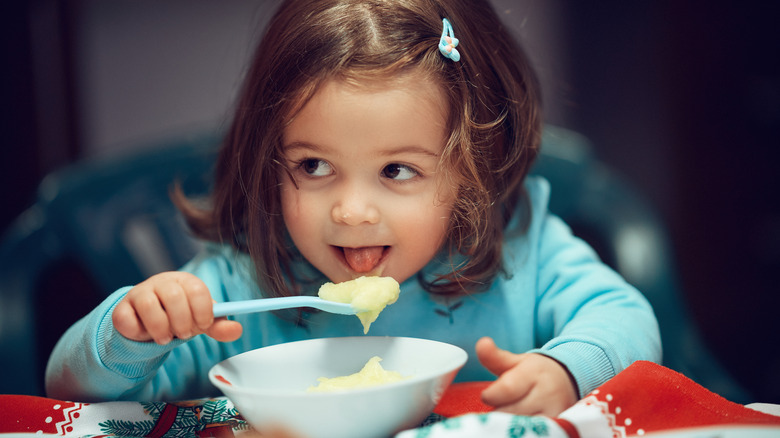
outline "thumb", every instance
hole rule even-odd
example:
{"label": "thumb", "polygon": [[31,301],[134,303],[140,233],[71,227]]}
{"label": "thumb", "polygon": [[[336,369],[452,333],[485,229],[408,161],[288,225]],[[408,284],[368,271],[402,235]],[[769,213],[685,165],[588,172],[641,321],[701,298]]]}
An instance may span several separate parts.
{"label": "thumb", "polygon": [[236,340],[242,336],[243,328],[240,323],[236,321],[229,320],[226,318],[222,317],[215,319],[213,324],[205,331],[206,335],[220,342],[231,342]]}
{"label": "thumb", "polygon": [[475,348],[480,363],[489,371],[495,375],[499,376],[516,365],[521,360],[519,355],[498,348],[492,338],[488,337],[483,337],[477,341]]}

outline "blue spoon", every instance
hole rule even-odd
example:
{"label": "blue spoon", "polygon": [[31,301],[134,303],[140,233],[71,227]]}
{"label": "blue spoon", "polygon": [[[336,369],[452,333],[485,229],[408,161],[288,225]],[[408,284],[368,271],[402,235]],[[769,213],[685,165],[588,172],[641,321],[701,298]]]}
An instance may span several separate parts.
{"label": "blue spoon", "polygon": [[311,296],[293,296],[289,297],[270,298],[238,301],[215,303],[213,307],[214,316],[219,317],[223,316],[276,310],[300,307],[310,307],[332,313],[348,315],[353,315],[357,313],[357,310],[353,308],[351,304],[334,302]]}

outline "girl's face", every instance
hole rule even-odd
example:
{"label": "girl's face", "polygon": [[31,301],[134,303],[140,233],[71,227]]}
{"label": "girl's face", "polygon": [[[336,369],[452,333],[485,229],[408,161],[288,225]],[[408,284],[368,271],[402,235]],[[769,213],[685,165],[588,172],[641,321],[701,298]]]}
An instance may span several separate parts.
{"label": "girl's face", "polygon": [[366,275],[389,276],[402,283],[429,262],[443,243],[457,189],[453,184],[444,184],[437,173],[440,157],[448,136],[445,128],[447,117],[444,95],[439,86],[419,74],[411,74],[391,85],[378,83],[356,85],[337,80],[327,81],[284,130],[283,148],[286,165],[295,182],[285,176],[281,178],[281,198],[284,221],[294,243],[305,258],[335,283]]}

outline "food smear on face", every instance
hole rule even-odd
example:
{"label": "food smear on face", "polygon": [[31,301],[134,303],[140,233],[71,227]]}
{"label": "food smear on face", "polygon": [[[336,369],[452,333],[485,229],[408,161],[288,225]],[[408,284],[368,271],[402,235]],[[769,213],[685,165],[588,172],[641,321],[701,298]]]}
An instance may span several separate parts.
{"label": "food smear on face", "polygon": [[364,277],[336,284],[332,283],[326,283],[321,286],[318,293],[319,297],[325,300],[351,304],[354,309],[358,310],[357,316],[360,320],[364,328],[364,334],[368,333],[370,325],[375,321],[382,310],[389,304],[396,302],[400,292],[400,287],[397,281],[390,277]]}
{"label": "food smear on face", "polygon": [[369,360],[359,372],[346,376],[335,377],[331,378],[323,377],[318,378],[318,384],[307,389],[307,392],[330,392],[377,386],[399,381],[408,378],[403,376],[398,371],[387,371],[378,363],[382,360],[379,356],[374,356]]}

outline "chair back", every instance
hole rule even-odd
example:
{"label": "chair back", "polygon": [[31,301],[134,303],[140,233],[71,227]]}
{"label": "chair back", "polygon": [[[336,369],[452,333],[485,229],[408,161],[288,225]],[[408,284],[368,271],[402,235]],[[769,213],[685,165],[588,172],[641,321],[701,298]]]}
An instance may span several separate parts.
{"label": "chair back", "polygon": [[132,285],[158,272],[177,269],[197,253],[199,243],[189,235],[181,217],[169,199],[169,192],[174,182],[179,180],[186,194],[197,195],[207,193],[216,152],[216,138],[208,137],[149,147],[128,155],[84,161],[51,173],[40,183],[36,203],[22,214],[5,233],[0,248],[0,374],[0,393],[42,394],[45,363],[54,344],[64,330],[113,291],[123,286]]}
{"label": "chair back", "polygon": [[751,401],[748,392],[733,379],[706,346],[687,309],[677,275],[675,262],[667,229],[655,208],[633,187],[615,171],[594,157],[592,146],[586,138],[574,132],[559,127],[547,126],[543,135],[541,153],[531,172],[545,177],[551,184],[550,210],[564,220],[576,234],[592,246],[604,262],[617,271],[644,294],[652,305],[659,322],[663,346],[663,364],[687,376],[700,384],[732,401],[745,403]]}

